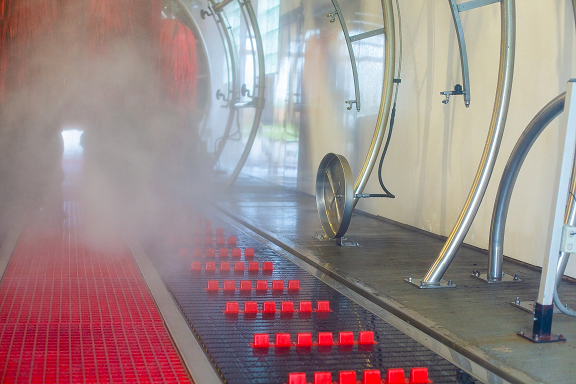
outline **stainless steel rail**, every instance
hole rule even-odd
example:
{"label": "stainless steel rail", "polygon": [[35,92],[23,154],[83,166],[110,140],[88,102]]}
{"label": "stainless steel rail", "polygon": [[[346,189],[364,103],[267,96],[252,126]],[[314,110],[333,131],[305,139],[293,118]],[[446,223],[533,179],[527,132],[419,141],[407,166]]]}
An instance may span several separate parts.
{"label": "stainless steel rail", "polygon": [[[529,151],[538,137],[550,123],[563,111],[565,102],[565,91],[548,103],[530,122],[520,137],[515,146],[503,172],[496,197],[490,230],[489,247],[489,257],[487,278],[488,282],[498,282],[502,280],[503,274],[502,268],[503,258],[503,248],[505,228],[511,196],[519,173],[525,159]],[[576,178],[573,178],[571,189],[574,192]],[[570,215],[575,216],[572,208],[572,214]]]}
{"label": "stainless steel rail", "polygon": [[[252,127],[247,141],[242,154],[234,170],[227,181],[225,188],[227,189],[231,187],[240,173],[251,151],[260,124],[262,113],[265,103],[264,90],[265,92],[265,63],[262,39],[257,19],[251,0],[244,0],[241,6],[245,7],[247,13],[251,24],[256,45],[258,69],[257,92],[253,97],[255,110],[255,114]],[[244,8],[241,9],[244,13]]]}
{"label": "stainless steel rail", "polygon": [[463,84],[464,100],[466,107],[470,106],[471,99],[468,60],[467,51],[461,19],[459,14],[460,12],[456,0],[449,0],[449,2],[455,26],[457,38],[459,46],[461,63],[462,78]]}
{"label": "stainless steel rail", "polygon": [[455,256],[471,225],[479,207],[487,187],[496,160],[502,137],[507,116],[510,99],[513,74],[515,51],[515,0],[501,0],[501,41],[498,83],[495,102],[489,131],[479,167],[472,186],[462,211],[454,227],[435,262],[431,266],[420,284],[420,288],[435,288],[441,286],[441,279]]}
{"label": "stainless steel rail", "polygon": [[385,40],[385,54],[383,84],[382,90],[381,101],[374,134],[365,161],[354,186],[354,208],[360,199],[356,196],[362,194],[367,183],[376,161],[381,147],[389,117],[392,101],[394,80],[396,51],[395,42],[395,30],[392,0],[382,0],[382,5],[384,22]]}

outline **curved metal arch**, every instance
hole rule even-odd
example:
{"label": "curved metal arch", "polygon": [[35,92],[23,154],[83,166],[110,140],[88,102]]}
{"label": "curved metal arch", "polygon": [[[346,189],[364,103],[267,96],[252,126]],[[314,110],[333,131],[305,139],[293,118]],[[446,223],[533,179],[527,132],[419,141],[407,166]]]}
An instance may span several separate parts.
{"label": "curved metal arch", "polygon": [[231,187],[240,173],[250,153],[259,128],[265,101],[264,93],[265,89],[265,65],[263,43],[256,15],[251,0],[245,0],[242,2],[239,1],[244,17],[249,20],[256,45],[257,58],[253,58],[258,67],[258,77],[253,78],[255,82],[253,92],[257,92],[252,97],[252,101],[248,103],[244,103],[236,104],[237,107],[255,107],[255,113],[252,127],[242,154],[235,168],[231,174],[225,186],[226,190]]}
{"label": "curved metal arch", "polygon": [[[487,278],[488,282],[498,282],[502,280],[503,274],[502,270],[504,234],[508,211],[509,206],[514,186],[521,168],[528,153],[539,136],[557,116],[561,114],[564,109],[566,94],[565,92],[556,97],[540,110],[530,122],[518,140],[507,163],[502,175],[495,201],[490,229],[489,248],[489,257]],[[572,182],[570,190],[573,194],[576,187],[576,179],[573,174]],[[570,195],[568,206],[573,206],[574,199]],[[574,210],[572,207],[572,215],[567,211],[567,219],[574,216]],[[562,275],[566,266],[565,262],[562,271]],[[563,259],[567,260],[566,254]]]}
{"label": "curved metal arch", "polygon": [[[477,172],[469,194],[459,217],[453,229],[438,256],[420,283],[420,288],[435,288],[441,286],[441,279],[447,269],[454,258],[468,231],[475,217],[487,187],[498,153],[507,116],[510,99],[512,83],[515,52],[515,0],[501,0],[501,39],[499,72],[496,97],[488,136]],[[453,287],[456,285],[447,285]]]}
{"label": "curved metal arch", "polygon": [[396,48],[395,43],[396,39],[392,0],[382,0],[383,17],[384,21],[385,49],[384,71],[381,101],[375,129],[371,143],[364,163],[357,179],[354,185],[354,208],[359,200],[358,195],[361,195],[364,190],[379,154],[389,118],[392,101],[394,80]]}

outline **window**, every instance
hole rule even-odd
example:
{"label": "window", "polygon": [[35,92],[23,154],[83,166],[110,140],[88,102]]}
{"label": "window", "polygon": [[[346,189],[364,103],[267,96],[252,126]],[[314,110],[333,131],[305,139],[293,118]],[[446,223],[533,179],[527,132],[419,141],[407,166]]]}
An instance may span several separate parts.
{"label": "window", "polygon": [[280,1],[281,0],[258,0],[258,22],[262,39],[265,58],[266,74],[278,72],[278,56],[279,34]]}

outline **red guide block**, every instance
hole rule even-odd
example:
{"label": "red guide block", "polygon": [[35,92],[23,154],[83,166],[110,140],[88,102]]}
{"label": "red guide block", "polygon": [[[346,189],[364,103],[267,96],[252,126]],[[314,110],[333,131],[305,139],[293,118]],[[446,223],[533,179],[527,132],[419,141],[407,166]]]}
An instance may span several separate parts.
{"label": "red guide block", "polygon": [[290,314],[294,312],[294,303],[292,302],[286,301],[288,302],[281,302],[281,313],[288,314]]}
{"label": "red guide block", "polygon": [[222,236],[217,236],[216,240],[216,244],[219,245],[224,245],[225,243],[225,238]]}
{"label": "red guide block", "polygon": [[317,304],[316,311],[319,312],[330,312],[330,308],[329,301],[318,301]]}
{"label": "red guide block", "polygon": [[256,283],[256,290],[259,291],[263,291],[268,290],[268,282],[264,280],[258,280]]}
{"label": "red guide block", "polygon": [[313,384],[332,384],[332,377],[330,372],[315,372],[314,375],[314,379]]}
{"label": "red guide block", "polygon": [[308,313],[312,312],[312,305],[311,301],[303,301],[299,303],[299,312],[304,313]]}
{"label": "red guide block", "polygon": [[288,377],[288,383],[286,384],[307,384],[306,381],[306,375],[307,374],[298,372],[299,373],[290,373]]}
{"label": "red guide block", "polygon": [[231,266],[230,262],[221,262],[220,265],[220,271],[223,272],[230,272],[231,268]]}
{"label": "red guide block", "polygon": [[224,234],[224,228],[216,228],[215,232],[216,234],[216,236],[223,236]]}
{"label": "red guide block", "polygon": [[375,344],[373,331],[360,331],[359,334],[358,344],[361,345],[370,345]]}
{"label": "red guide block", "polygon": [[311,348],[312,346],[312,334],[310,333],[298,333],[297,336],[297,341],[296,343],[298,348]]}
{"label": "red guide block", "polygon": [[211,248],[207,248],[206,251],[206,257],[210,258],[214,258],[215,256],[215,249]]}
{"label": "red guide block", "polygon": [[244,307],[244,312],[248,314],[254,314],[258,313],[258,311],[257,302],[245,302]]}
{"label": "red guide block", "polygon": [[255,253],[253,248],[246,248],[244,251],[244,256],[247,257],[254,257]]}
{"label": "red guide block", "polygon": [[411,369],[408,382],[410,384],[429,384],[433,383],[429,380],[428,374],[428,370],[429,369],[420,367],[416,368],[416,367]]}
{"label": "red guide block", "polygon": [[204,239],[204,244],[207,245],[211,245],[213,244],[213,240],[212,236],[205,236]]}
{"label": "red guide block", "polygon": [[284,289],[284,282],[281,280],[273,280],[272,285],[272,290],[275,291],[283,291]]}
{"label": "red guide block", "polygon": [[289,280],[288,285],[288,290],[292,291],[296,291],[300,289],[299,282],[299,280]]}
{"label": "red guide block", "polygon": [[228,237],[228,245],[229,247],[233,247],[237,245],[237,240],[236,236],[232,236]]}
{"label": "red guide block", "polygon": [[339,374],[338,384],[357,384],[357,375],[355,371],[340,371]]}
{"label": "red guide block", "polygon": [[263,313],[266,314],[274,314],[276,311],[276,303],[274,302],[267,301],[263,302]]}
{"label": "red guide block", "polygon": [[218,253],[219,257],[228,257],[228,249],[224,248],[220,248]]}
{"label": "red guide block", "polygon": [[251,291],[252,289],[252,285],[251,281],[247,280],[244,280],[240,282],[240,290],[243,291]]}
{"label": "red guide block", "polygon": [[319,332],[317,338],[317,345],[320,347],[324,347],[333,346],[333,334],[330,332]]}
{"label": "red guide block", "polygon": [[193,271],[200,271],[201,269],[201,263],[199,262],[193,262],[192,261],[190,270]]}
{"label": "red guide block", "polygon": [[255,272],[259,271],[259,263],[257,262],[250,262],[248,263],[249,267],[248,268],[249,272]]}
{"label": "red guide block", "polygon": [[237,248],[234,248],[232,251],[231,256],[234,257],[241,257],[241,249]]}
{"label": "red guide block", "polygon": [[238,302],[227,302],[226,305],[225,314],[231,314],[231,315],[240,313],[239,312],[239,306]]}
{"label": "red guide block", "polygon": [[386,375],[386,377],[385,384],[405,384],[405,373],[403,369],[388,369]]}
{"label": "red guide block", "polygon": [[201,257],[202,255],[202,249],[200,248],[193,248],[192,256],[193,255],[195,257]]}
{"label": "red guide block", "polygon": [[207,272],[215,272],[216,268],[216,266],[215,262],[206,262],[206,267],[205,265],[206,271]]}
{"label": "red guide block", "polygon": [[214,280],[210,280],[207,282],[207,286],[206,290],[209,291],[218,291],[219,289],[218,281]]}
{"label": "red guide block", "polygon": [[277,333],[275,337],[275,347],[280,348],[290,348],[291,346],[291,341],[290,334],[288,333]]}
{"label": "red guide block", "polygon": [[253,347],[256,348],[269,348],[270,344],[269,343],[269,335],[267,334],[254,334],[253,343]]}
{"label": "red guide block", "polygon": [[235,272],[243,272],[245,269],[245,263],[243,262],[235,262],[234,267]]}
{"label": "red guide block", "polygon": [[231,292],[235,291],[236,288],[235,281],[224,281],[224,285],[223,290],[226,292]]}
{"label": "red guide block", "polygon": [[273,262],[267,261],[266,260],[263,264],[262,270],[265,272],[272,272],[273,270]]}
{"label": "red guide block", "polygon": [[362,383],[363,384],[381,384],[381,374],[380,370],[366,370],[363,372]]}
{"label": "red guide block", "polygon": [[205,230],[205,235],[208,236],[212,236],[213,234],[212,228],[210,227],[206,227]]}
{"label": "red guide block", "polygon": [[354,337],[353,332],[341,332],[339,333],[338,344],[341,346],[350,346],[354,345]]}

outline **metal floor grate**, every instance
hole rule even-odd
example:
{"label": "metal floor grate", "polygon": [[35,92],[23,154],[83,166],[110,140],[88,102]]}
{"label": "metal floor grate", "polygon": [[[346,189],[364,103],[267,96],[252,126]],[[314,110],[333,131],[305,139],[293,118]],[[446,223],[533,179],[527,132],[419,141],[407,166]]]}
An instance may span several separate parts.
{"label": "metal floor grate", "polygon": [[101,252],[93,250],[83,242],[79,224],[81,216],[78,205],[67,203],[68,217],[60,228],[41,229],[37,227],[30,227],[23,232],[0,284],[0,383],[187,383],[191,382],[128,247],[116,252]]}

